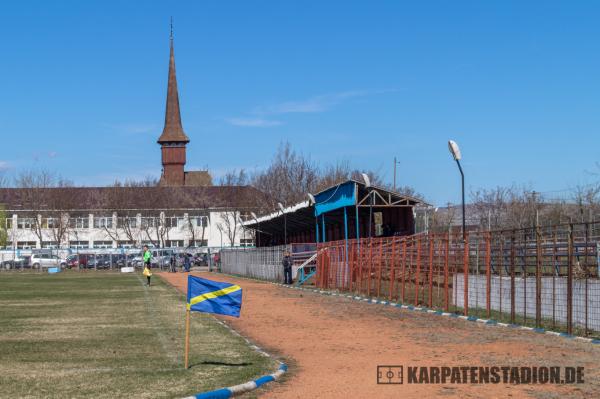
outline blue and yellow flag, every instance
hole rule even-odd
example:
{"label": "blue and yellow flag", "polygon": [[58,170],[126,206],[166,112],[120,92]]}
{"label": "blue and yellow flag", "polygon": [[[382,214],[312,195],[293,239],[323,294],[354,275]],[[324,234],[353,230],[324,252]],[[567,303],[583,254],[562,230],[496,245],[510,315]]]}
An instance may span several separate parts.
{"label": "blue and yellow flag", "polygon": [[242,303],[242,287],[230,283],[213,281],[189,275],[188,278],[187,304],[187,310],[211,313],[215,313],[230,316],[239,317]]}

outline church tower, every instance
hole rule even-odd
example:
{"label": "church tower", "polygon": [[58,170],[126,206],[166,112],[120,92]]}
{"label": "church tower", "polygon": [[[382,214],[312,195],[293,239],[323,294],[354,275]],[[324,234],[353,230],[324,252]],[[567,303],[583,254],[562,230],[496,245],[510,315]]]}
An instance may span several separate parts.
{"label": "church tower", "polygon": [[186,162],[186,145],[190,140],[184,132],[182,126],[181,120],[176,76],[174,55],[172,26],[171,28],[170,43],[170,56],[168,76],[168,82],[165,117],[165,122],[163,131],[157,142],[161,145],[162,161],[162,173],[160,181],[160,186],[183,186],[186,182],[186,175],[184,171],[184,167]]}

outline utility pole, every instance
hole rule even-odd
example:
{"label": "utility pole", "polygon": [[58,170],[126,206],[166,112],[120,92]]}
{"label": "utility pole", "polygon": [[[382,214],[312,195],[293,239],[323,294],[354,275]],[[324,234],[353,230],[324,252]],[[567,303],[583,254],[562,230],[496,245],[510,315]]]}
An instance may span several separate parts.
{"label": "utility pole", "polygon": [[393,171],[393,191],[396,191],[396,183],[397,169],[397,165],[400,164],[400,163],[395,156],[394,158]]}
{"label": "utility pole", "polygon": [[532,197],[533,205],[535,212],[535,227],[537,228],[539,225],[539,212],[537,204],[537,198],[536,198],[539,193],[534,190],[533,192],[532,190]]}

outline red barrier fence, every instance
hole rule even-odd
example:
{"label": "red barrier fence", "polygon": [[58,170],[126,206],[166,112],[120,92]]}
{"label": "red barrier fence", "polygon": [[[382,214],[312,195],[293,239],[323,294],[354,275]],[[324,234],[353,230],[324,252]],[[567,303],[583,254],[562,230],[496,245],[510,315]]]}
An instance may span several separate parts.
{"label": "red barrier fence", "polygon": [[401,237],[377,238],[319,243],[316,283],[321,288],[335,289],[398,302],[472,316],[489,318],[508,323],[530,325],[579,335],[600,336],[600,282],[598,275],[600,223],[583,223],[526,229],[484,232],[468,232],[464,241],[462,234],[432,233]]}

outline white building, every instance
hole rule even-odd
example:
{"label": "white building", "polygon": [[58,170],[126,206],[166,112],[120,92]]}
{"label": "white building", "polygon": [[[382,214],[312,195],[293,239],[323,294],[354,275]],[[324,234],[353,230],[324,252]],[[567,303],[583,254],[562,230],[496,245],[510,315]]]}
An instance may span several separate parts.
{"label": "white building", "polygon": [[145,245],[156,247],[212,247],[253,245],[252,235],[243,229],[240,222],[249,212],[257,210],[255,203],[264,195],[250,186],[208,186],[204,187],[115,187],[93,188],[79,187],[32,189],[10,188],[0,190],[0,202],[5,208],[9,247],[20,249],[47,248],[129,248]]}

